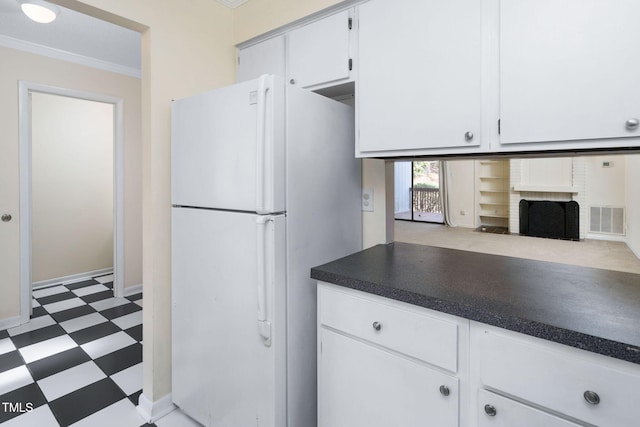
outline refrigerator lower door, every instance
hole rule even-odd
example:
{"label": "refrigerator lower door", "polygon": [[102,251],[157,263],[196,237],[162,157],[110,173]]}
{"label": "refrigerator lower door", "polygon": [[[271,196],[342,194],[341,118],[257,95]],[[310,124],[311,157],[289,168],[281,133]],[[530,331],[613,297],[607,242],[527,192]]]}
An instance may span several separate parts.
{"label": "refrigerator lower door", "polygon": [[173,401],[187,414],[205,426],[228,427],[246,426],[277,427],[286,425],[286,373],[284,301],[285,297],[285,217],[281,215],[268,216],[201,209],[172,208],[172,361]]}
{"label": "refrigerator lower door", "polygon": [[285,211],[284,200],[285,183],[284,178],[284,82],[274,76],[265,75],[259,79],[245,82],[177,100],[172,104],[171,157],[172,205],[191,206],[262,213],[260,214]]}

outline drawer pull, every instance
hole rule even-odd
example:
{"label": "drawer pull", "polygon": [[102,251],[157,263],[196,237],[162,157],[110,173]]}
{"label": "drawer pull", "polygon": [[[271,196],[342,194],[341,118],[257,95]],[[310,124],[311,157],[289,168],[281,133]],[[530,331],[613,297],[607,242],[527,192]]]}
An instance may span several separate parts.
{"label": "drawer pull", "polygon": [[445,385],[441,385],[439,388],[440,393],[445,397],[450,395],[450,389]]}
{"label": "drawer pull", "polygon": [[626,121],[625,126],[628,130],[634,130],[638,128],[640,124],[640,122],[637,118],[633,118]]}
{"label": "drawer pull", "polygon": [[379,322],[375,321],[374,321],[372,325],[372,326],[374,330],[379,331],[381,330],[381,324]]}
{"label": "drawer pull", "polygon": [[596,392],[588,390],[583,393],[585,401],[591,405],[598,405],[600,402],[600,398],[599,396]]}
{"label": "drawer pull", "polygon": [[493,405],[487,404],[484,407],[484,409],[485,413],[489,416],[496,416],[497,412],[496,408]]}

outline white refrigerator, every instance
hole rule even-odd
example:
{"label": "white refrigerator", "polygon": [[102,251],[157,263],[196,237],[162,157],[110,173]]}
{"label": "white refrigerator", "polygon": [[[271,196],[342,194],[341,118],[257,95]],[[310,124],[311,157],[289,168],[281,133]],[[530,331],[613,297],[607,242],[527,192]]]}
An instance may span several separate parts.
{"label": "white refrigerator", "polygon": [[309,277],[311,267],[361,250],[361,162],[354,158],[354,119],[353,108],[308,91],[285,85],[282,79],[267,74],[257,79],[175,101],[172,106],[171,175],[172,205],[172,400],[186,414],[207,427],[310,427],[316,424],[316,285]]}

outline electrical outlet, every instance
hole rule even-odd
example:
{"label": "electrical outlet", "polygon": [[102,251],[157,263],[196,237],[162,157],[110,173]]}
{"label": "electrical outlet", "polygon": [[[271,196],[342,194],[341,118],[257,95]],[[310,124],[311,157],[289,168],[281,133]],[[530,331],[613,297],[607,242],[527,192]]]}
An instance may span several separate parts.
{"label": "electrical outlet", "polygon": [[374,199],[374,193],[373,189],[369,188],[363,188],[362,193],[362,211],[372,212],[374,211],[373,207]]}

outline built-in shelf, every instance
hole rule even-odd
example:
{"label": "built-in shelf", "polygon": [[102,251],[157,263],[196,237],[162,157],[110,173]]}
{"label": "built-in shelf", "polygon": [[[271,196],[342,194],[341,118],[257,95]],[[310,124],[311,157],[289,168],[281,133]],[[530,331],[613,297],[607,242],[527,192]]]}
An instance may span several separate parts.
{"label": "built-in shelf", "polygon": [[509,210],[509,164],[508,160],[480,160],[478,163],[478,171],[477,175],[480,184],[478,190],[478,214],[480,225],[506,227],[508,226]]}
{"label": "built-in shelf", "polygon": [[493,218],[497,218],[508,219],[508,215],[507,214],[493,213],[480,213],[480,217]]}
{"label": "built-in shelf", "polygon": [[518,184],[513,186],[513,191],[518,192],[531,192],[554,193],[571,193],[576,194],[580,192],[576,187],[570,186],[556,186],[534,185]]}
{"label": "built-in shelf", "polygon": [[505,191],[504,190],[490,189],[480,189],[479,191],[483,193],[505,193]]}

